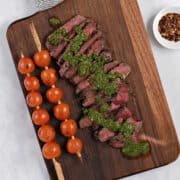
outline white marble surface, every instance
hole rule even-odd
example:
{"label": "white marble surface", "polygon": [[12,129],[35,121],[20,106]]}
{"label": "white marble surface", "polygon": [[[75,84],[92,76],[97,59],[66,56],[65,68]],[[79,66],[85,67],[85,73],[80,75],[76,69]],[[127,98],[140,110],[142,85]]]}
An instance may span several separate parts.
{"label": "white marble surface", "polygon": [[[30,117],[27,110],[24,98],[22,98],[22,92],[20,87],[7,43],[6,38],[6,31],[9,24],[13,21],[31,14],[38,10],[34,7],[34,0],[5,0],[7,1],[0,0],[1,4],[0,9],[0,88],[0,163],[0,180],[10,180],[14,179],[19,180],[48,180],[48,174],[42,158],[40,150],[31,121]],[[142,13],[145,24],[147,28],[153,51],[163,85],[174,121],[179,138],[180,136],[180,123],[179,119],[180,115],[180,85],[179,81],[180,73],[179,67],[180,67],[180,51],[174,51],[163,48],[154,40],[152,33],[152,21],[156,13],[161,9],[168,6],[180,6],[180,0],[162,0],[164,1],[156,0],[138,0]],[[180,180],[180,157],[177,161],[167,166],[126,178],[124,180]]]}

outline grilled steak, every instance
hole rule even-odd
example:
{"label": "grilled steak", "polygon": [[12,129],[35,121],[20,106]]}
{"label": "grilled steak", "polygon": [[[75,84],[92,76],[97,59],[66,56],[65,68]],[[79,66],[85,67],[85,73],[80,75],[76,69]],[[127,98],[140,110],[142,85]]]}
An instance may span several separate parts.
{"label": "grilled steak", "polygon": [[[138,135],[142,128],[142,121],[134,119],[132,113],[128,107],[129,97],[129,89],[127,85],[126,80],[131,71],[131,67],[127,64],[123,62],[115,60],[112,56],[112,54],[106,46],[105,40],[102,35],[102,33],[97,24],[89,18],[77,15],[53,33],[49,35],[46,42],[46,46],[52,56],[56,59],[59,66],[59,73],[62,78],[69,80],[75,87],[75,92],[83,107],[84,116],[79,121],[80,128],[86,128],[91,127],[95,138],[102,142],[106,142],[114,148],[127,148],[127,144],[126,141],[129,141],[137,146],[139,142]],[[49,41],[53,39],[53,43]],[[65,33],[60,31],[65,30]],[[52,38],[53,34],[56,36]]]}
{"label": "grilled steak", "polygon": [[110,139],[108,143],[110,143],[108,144],[114,148],[119,148],[123,147],[125,143],[125,139],[123,135],[120,133],[118,133],[118,134]]}
{"label": "grilled steak", "polygon": [[97,139],[101,142],[105,142],[109,140],[113,137],[114,137],[115,133],[111,131],[106,128],[102,128],[97,134],[97,132],[95,133],[96,139]]}
{"label": "grilled steak", "polygon": [[[76,16],[68,21],[68,22],[59,28],[60,29],[65,29],[67,33],[71,32],[75,26],[81,24],[86,18],[82,16],[78,15]],[[57,47],[57,45],[54,45],[49,42],[49,40],[48,40],[50,36],[57,32],[57,29],[56,31],[49,35],[47,39],[46,44],[47,50],[48,48],[51,53],[53,49]],[[63,38],[61,37],[60,36],[59,41],[58,45],[60,43]]]}

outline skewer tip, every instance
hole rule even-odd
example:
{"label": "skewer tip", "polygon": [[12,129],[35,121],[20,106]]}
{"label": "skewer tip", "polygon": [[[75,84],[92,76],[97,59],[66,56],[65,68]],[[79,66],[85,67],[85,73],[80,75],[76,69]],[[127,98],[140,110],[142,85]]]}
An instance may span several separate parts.
{"label": "skewer tip", "polygon": [[20,51],[20,57],[23,58],[24,58],[24,55],[22,51]]}
{"label": "skewer tip", "polygon": [[80,154],[78,151],[77,156],[80,160],[83,165],[83,159],[81,153]]}

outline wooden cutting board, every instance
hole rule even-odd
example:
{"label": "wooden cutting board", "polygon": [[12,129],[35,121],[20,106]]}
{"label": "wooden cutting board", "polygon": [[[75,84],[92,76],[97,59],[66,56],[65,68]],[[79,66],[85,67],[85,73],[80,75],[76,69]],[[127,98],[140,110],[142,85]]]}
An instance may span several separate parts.
{"label": "wooden cutting board", "polygon": [[[169,110],[156,67],[152,53],[142,19],[138,5],[136,0],[65,0],[63,3],[51,9],[37,13],[32,16],[18,21],[10,25],[8,29],[7,36],[9,44],[16,67],[20,56],[20,50],[22,50],[26,56],[32,57],[37,50],[30,32],[29,23],[33,21],[40,36],[41,42],[44,44],[46,36],[53,30],[49,25],[48,19],[53,16],[59,17],[63,23],[72,17],[77,14],[90,17],[100,24],[115,59],[126,62],[132,66],[132,72],[128,80],[132,89],[133,87],[137,95],[132,100],[130,104],[131,109],[137,119],[142,119],[144,123],[143,129],[146,136],[151,137],[151,151],[150,155],[136,159],[128,159],[122,156],[120,150],[111,148],[107,144],[98,142],[93,138],[89,130],[78,130],[78,136],[84,141],[84,149],[82,154],[83,158],[83,165],[76,156],[67,154],[63,147],[63,153],[62,157],[58,159],[62,166],[64,176],[66,180],[107,180],[125,176],[150,169],[165,165],[175,160],[179,153],[179,145]],[[59,80],[58,85],[62,87],[65,93],[64,101],[68,102],[71,106],[72,118],[78,120],[81,115],[81,110],[78,99],[74,96],[73,87],[63,80]],[[45,161],[50,175],[51,179],[57,179],[53,166],[51,161]],[[59,122],[53,118],[51,122],[58,132]],[[58,135],[57,140],[64,147],[65,141],[61,135]],[[26,94],[23,84],[24,77],[18,74],[25,96]],[[52,109],[52,106],[45,103],[45,108]],[[45,92],[46,87],[42,87],[40,92]],[[56,67],[55,63],[52,63],[52,66]],[[37,70],[36,74],[40,73]]]}

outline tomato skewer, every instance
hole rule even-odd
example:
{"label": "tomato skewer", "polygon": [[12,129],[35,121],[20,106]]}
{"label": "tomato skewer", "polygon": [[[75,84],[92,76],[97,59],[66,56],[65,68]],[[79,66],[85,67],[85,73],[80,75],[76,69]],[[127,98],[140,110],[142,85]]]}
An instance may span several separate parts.
{"label": "tomato skewer", "polygon": [[38,51],[34,56],[34,61],[37,66],[41,68],[44,68],[41,73],[41,79],[44,84],[52,87],[46,92],[46,96],[49,102],[58,104],[53,108],[54,115],[58,120],[63,121],[60,125],[60,130],[62,134],[66,137],[70,137],[70,138],[67,143],[67,151],[72,154],[77,154],[78,157],[81,158],[82,144],[81,140],[77,138],[74,137],[77,131],[77,125],[75,121],[73,120],[68,120],[68,119],[70,115],[70,109],[68,104],[60,102],[63,95],[61,88],[56,87],[55,83],[58,79],[57,77],[56,70],[48,67],[51,61],[50,53],[46,50],[42,50],[40,44],[41,44],[36,30],[33,24],[31,26],[31,31],[35,41]]}
{"label": "tomato skewer", "polygon": [[62,170],[60,165],[55,159],[55,158],[60,156],[61,154],[61,149],[59,145],[54,140],[56,134],[54,128],[48,125],[44,125],[49,121],[50,117],[49,114],[45,109],[41,109],[40,106],[42,104],[43,100],[41,94],[37,91],[40,87],[39,80],[35,77],[30,74],[31,73],[35,70],[35,66],[31,58],[24,57],[23,53],[21,51],[21,56],[20,60],[18,64],[18,71],[22,74],[26,74],[26,79],[25,77],[24,83],[25,89],[29,92],[27,95],[26,99],[28,106],[32,108],[36,108],[37,109],[33,112],[32,117],[33,122],[37,125],[43,125],[39,128],[38,133],[38,135],[41,141],[46,142],[42,148],[42,152],[45,158],[48,159],[52,159],[59,180],[64,178],[62,175]]}
{"label": "tomato skewer", "polygon": [[[77,130],[77,125],[75,121],[73,120],[68,120],[70,113],[70,109],[68,104],[60,102],[63,95],[61,88],[57,88],[55,84],[58,79],[57,74],[55,69],[51,68],[48,67],[51,61],[50,53],[46,50],[42,50],[41,45],[41,43],[37,32],[35,27],[33,23],[31,23],[30,28],[32,34],[36,45],[38,50],[38,51],[34,56],[34,60],[35,64],[39,67],[44,68],[44,69],[41,73],[41,79],[44,84],[52,87],[46,92],[46,96],[49,102],[53,103],[57,103],[53,110],[54,112],[54,116],[59,120],[63,121],[65,122],[61,123],[60,128],[62,134],[68,137],[72,138],[68,140],[67,147],[67,151],[72,154],[76,154],[80,159],[82,161],[81,155],[82,147],[82,142],[79,138],[75,138],[74,136]],[[58,176],[58,169],[60,169],[60,165],[59,162],[57,167],[57,162],[54,158],[53,160],[53,164],[54,163],[57,174]],[[44,153],[46,152],[45,150],[47,145],[46,144],[44,148],[43,146]],[[44,155],[47,156],[47,154]]]}

